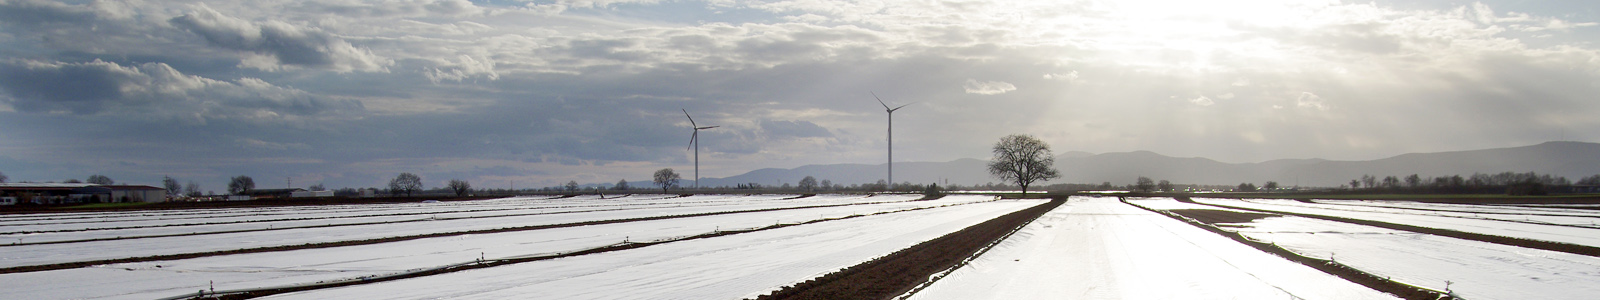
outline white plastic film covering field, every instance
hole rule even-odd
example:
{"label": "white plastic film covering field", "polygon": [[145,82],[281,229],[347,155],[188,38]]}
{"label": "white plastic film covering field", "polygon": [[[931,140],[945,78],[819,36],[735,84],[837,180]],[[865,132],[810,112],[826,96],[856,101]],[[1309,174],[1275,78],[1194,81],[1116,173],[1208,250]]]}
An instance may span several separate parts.
{"label": "white plastic film covering field", "polygon": [[[491,259],[504,257],[574,251],[619,243],[624,240],[645,241],[785,223],[794,223],[826,218],[987,201],[990,197],[951,197],[929,201],[901,201],[915,198],[910,196],[878,196],[878,201],[891,200],[884,203],[755,212],[524,231],[442,237],[367,245],[221,256],[139,263],[109,264],[94,267],[0,275],[0,288],[10,295],[33,299],[61,298],[80,299],[148,299],[181,295],[208,288],[213,281],[219,290],[291,285],[396,273],[404,271],[473,261],[481,257]],[[861,200],[861,196],[819,196],[809,201],[784,200],[796,205]]]}
{"label": "white plastic film covering field", "polygon": [[683,241],[636,249],[525,263],[418,278],[273,296],[269,299],[441,299],[737,299],[757,296],[778,288],[854,265],[996,217],[1042,203],[1038,201],[1012,201],[1008,200],[862,217],[802,225],[719,237]]}
{"label": "white plastic film covering field", "polygon": [[969,264],[913,295],[911,299],[1243,299],[1397,299],[1391,296],[1257,250],[1173,219],[1118,202],[1116,198],[1088,198],[1074,197],[1066,204],[1044,215]]}
{"label": "white plastic film covering field", "polygon": [[[7,267],[159,255],[332,242],[474,230],[486,230],[503,228],[633,218],[822,205],[903,201],[914,199],[918,196],[821,196],[796,199],[780,200],[791,196],[774,195],[758,196],[729,196],[712,195],[676,198],[677,203],[655,204],[634,209],[603,210],[548,214],[477,217],[420,222],[387,223],[363,225],[269,230],[229,233],[67,243],[8,246],[0,254],[0,267]],[[254,225],[264,228],[276,225],[273,221]]]}
{"label": "white plastic film covering field", "polygon": [[[1352,267],[1409,284],[1441,290],[1448,288],[1465,299],[1591,299],[1600,292],[1600,258],[1589,256],[1503,245],[1301,217],[1285,216],[1259,219],[1250,223],[1224,227],[1225,230],[1240,232],[1256,240],[1271,242],[1303,255],[1323,259],[1332,259]],[[1141,200],[1136,202],[1158,209],[1220,209],[1215,207],[1183,203],[1168,199],[1160,200]]]}
{"label": "white plastic film covering field", "polygon": [[[1457,215],[1445,215],[1438,212],[1376,207],[1354,209],[1337,205],[1314,203],[1308,203],[1292,200],[1260,199],[1247,200],[1195,198],[1196,202],[1217,204],[1249,208],[1350,218],[1476,233],[1574,244],[1600,247],[1600,228],[1543,224]],[[1552,219],[1549,223],[1565,222],[1566,217],[1526,215],[1531,220],[1546,218]],[[1582,213],[1582,209],[1570,209],[1576,213]],[[1512,207],[1511,211],[1519,210]]]}

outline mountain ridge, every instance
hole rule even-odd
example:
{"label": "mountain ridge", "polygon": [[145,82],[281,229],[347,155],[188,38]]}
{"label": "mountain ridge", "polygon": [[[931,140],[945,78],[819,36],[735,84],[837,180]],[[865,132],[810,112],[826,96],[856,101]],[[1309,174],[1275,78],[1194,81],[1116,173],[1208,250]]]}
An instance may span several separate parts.
{"label": "mountain ridge", "polygon": [[[1424,153],[1407,153],[1374,160],[1346,161],[1315,158],[1297,159],[1280,159],[1251,163],[1228,163],[1202,157],[1173,157],[1146,150],[1092,154],[1078,151],[1064,152],[1057,156],[1055,166],[1064,176],[1045,183],[1093,183],[1108,182],[1119,185],[1130,184],[1139,176],[1182,184],[1235,184],[1247,182],[1258,184],[1268,181],[1276,181],[1285,186],[1338,186],[1363,175],[1403,177],[1414,173],[1425,177],[1508,172],[1534,172],[1566,177],[1573,180],[1600,173],[1600,143],[1555,141],[1526,146]],[[733,176],[718,178],[701,178],[701,186],[732,186],[751,183],[775,186],[795,183],[806,175],[844,185],[872,183],[884,178],[887,172],[885,164],[841,164],[807,165],[789,169],[764,168]],[[987,174],[985,159],[964,158],[943,162],[895,162],[896,180],[901,182],[973,185],[1000,181]]]}

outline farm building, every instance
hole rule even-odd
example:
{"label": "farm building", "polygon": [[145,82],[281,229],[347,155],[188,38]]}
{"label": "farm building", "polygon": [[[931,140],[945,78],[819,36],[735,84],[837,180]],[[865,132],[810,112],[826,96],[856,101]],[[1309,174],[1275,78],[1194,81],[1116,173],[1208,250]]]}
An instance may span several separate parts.
{"label": "farm building", "polygon": [[19,204],[23,203],[44,204],[97,203],[106,202],[163,202],[167,200],[166,190],[161,188],[141,185],[103,185],[84,183],[0,183],[0,203],[9,204]]}
{"label": "farm building", "polygon": [[297,188],[287,188],[283,189],[253,189],[242,192],[241,194],[250,196],[253,199],[280,198],[290,198],[294,193],[307,191],[305,189]]}

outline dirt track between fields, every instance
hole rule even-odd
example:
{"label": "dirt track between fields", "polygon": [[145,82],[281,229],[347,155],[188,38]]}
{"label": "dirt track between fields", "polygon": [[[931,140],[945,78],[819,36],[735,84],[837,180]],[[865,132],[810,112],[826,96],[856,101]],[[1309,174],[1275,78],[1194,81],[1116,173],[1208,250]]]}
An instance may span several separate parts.
{"label": "dirt track between fields", "polygon": [[906,292],[928,281],[930,275],[955,267],[969,257],[1049,211],[1067,202],[1064,197],[1029,208],[998,217],[855,266],[790,286],[756,298],[760,300],[793,299],[890,299]]}

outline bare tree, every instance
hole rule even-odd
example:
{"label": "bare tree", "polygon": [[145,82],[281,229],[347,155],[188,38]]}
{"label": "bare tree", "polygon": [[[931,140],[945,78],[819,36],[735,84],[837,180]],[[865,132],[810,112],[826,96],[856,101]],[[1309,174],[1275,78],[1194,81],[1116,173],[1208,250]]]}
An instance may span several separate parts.
{"label": "bare tree", "polygon": [[1412,174],[1404,178],[1404,181],[1409,188],[1415,188],[1419,187],[1422,183],[1422,178],[1417,174]]}
{"label": "bare tree", "polygon": [[1352,190],[1355,189],[1359,188],[1360,184],[1360,181],[1355,179],[1352,179],[1350,182],[1350,187]]}
{"label": "bare tree", "polygon": [[471,185],[466,181],[457,179],[453,179],[448,182],[448,188],[452,190],[458,197],[463,196],[470,191]]}
{"label": "bare tree", "polygon": [[621,179],[623,180],[620,180],[614,185],[612,189],[615,190],[623,191],[627,190],[631,188],[625,179]]}
{"label": "bare tree", "polygon": [[1147,192],[1151,191],[1155,188],[1155,184],[1153,180],[1147,177],[1139,176],[1136,181],[1135,189],[1142,192]]}
{"label": "bare tree", "polygon": [[8,177],[2,172],[0,172],[0,183],[4,183],[8,181]]}
{"label": "bare tree", "polygon": [[832,190],[834,187],[833,183],[830,181],[832,180],[824,179],[820,181],[820,188],[824,190]]}
{"label": "bare tree", "polygon": [[798,188],[808,191],[812,191],[817,187],[818,183],[816,179],[812,176],[807,176],[803,178],[798,182]]}
{"label": "bare tree", "polygon": [[1160,191],[1169,192],[1174,190],[1174,186],[1173,185],[1170,181],[1166,180],[1160,180],[1157,184],[1157,186]]}
{"label": "bare tree", "polygon": [[180,195],[182,189],[182,185],[175,179],[169,176],[164,176],[163,180],[162,180],[164,188],[165,188],[169,197],[174,197]]}
{"label": "bare tree", "polygon": [[570,181],[564,185],[566,190],[570,192],[574,192],[578,190],[579,186],[579,185],[575,180],[571,180],[573,181]]}
{"label": "bare tree", "polygon": [[677,186],[678,182],[682,177],[671,168],[665,168],[655,172],[653,176],[653,182],[663,189],[663,193],[667,193],[669,188]]}
{"label": "bare tree", "polygon": [[1060,177],[1059,172],[1053,168],[1054,157],[1050,150],[1049,145],[1029,135],[1010,135],[1002,138],[993,148],[994,157],[988,165],[988,169],[991,174],[1005,181],[1016,184],[1021,187],[1023,194],[1026,195],[1027,187],[1034,183]]}
{"label": "bare tree", "polygon": [[307,188],[310,191],[325,191],[328,189],[321,183],[317,183],[319,184],[312,185]]}
{"label": "bare tree", "polygon": [[1274,181],[1266,181],[1262,187],[1267,191],[1271,191],[1275,190],[1279,188],[1279,183],[1278,183]]}
{"label": "bare tree", "polygon": [[186,184],[185,189],[185,194],[191,197],[198,197],[202,196],[202,192],[200,187],[198,183],[191,180]]}
{"label": "bare tree", "polygon": [[102,185],[111,185],[115,182],[110,178],[103,175],[96,174],[88,177],[85,181],[88,183]]}
{"label": "bare tree", "polygon": [[255,184],[250,176],[239,175],[241,176],[232,177],[228,186],[228,194],[237,195],[255,189]]}
{"label": "bare tree", "polygon": [[1236,191],[1243,192],[1253,192],[1257,190],[1257,188],[1254,184],[1250,183],[1241,183],[1236,189]]}
{"label": "bare tree", "polygon": [[414,193],[422,190],[423,186],[420,176],[407,172],[403,172],[393,179],[391,181],[389,185],[390,193],[394,195],[404,193],[409,197]]}

